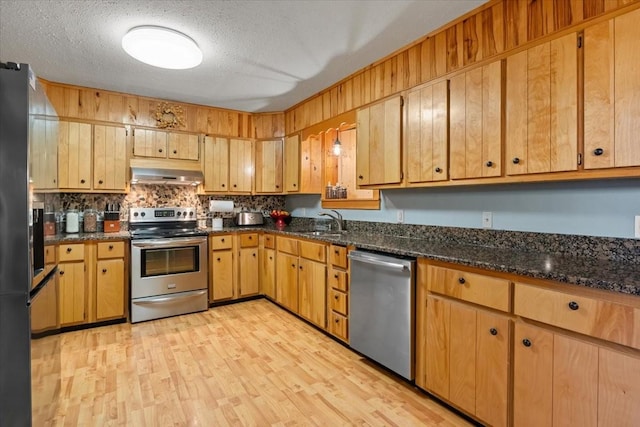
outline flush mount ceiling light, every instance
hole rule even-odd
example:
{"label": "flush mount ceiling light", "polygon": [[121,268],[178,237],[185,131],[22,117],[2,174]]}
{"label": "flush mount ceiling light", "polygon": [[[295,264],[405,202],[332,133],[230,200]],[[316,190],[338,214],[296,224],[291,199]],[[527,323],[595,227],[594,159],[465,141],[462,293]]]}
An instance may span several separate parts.
{"label": "flush mount ceiling light", "polygon": [[139,26],[131,29],[122,39],[122,47],[132,57],[140,61],[153,66],[169,69],[186,69],[195,67],[201,63],[203,56],[202,52],[194,40],[182,33],[171,29],[155,26]]}

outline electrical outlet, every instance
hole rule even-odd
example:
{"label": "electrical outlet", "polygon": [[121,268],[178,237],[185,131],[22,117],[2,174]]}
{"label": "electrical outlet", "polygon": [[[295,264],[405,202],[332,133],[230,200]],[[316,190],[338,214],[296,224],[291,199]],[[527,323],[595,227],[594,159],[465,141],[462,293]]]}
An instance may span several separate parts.
{"label": "electrical outlet", "polygon": [[485,228],[492,228],[492,212],[483,212],[482,215],[482,227]]}
{"label": "electrical outlet", "polygon": [[397,212],[397,223],[404,223],[404,210],[402,209],[398,209]]}
{"label": "electrical outlet", "polygon": [[636,238],[640,238],[640,215],[636,215],[638,216],[635,216],[635,234],[634,234]]}
{"label": "electrical outlet", "polygon": [[300,211],[300,216],[302,217],[306,217],[306,208],[301,208]]}

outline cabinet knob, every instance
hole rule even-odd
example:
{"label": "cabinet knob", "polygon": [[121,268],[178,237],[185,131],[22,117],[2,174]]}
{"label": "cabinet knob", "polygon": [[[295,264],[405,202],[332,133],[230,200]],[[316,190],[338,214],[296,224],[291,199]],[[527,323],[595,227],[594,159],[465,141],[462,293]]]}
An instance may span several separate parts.
{"label": "cabinet knob", "polygon": [[337,255],[339,255],[339,250],[335,250],[334,253]]}
{"label": "cabinet knob", "polygon": [[249,238],[247,239],[252,240],[252,236],[251,235],[247,237]]}
{"label": "cabinet knob", "polygon": [[85,182],[84,178],[83,180],[82,178],[80,181],[81,184],[84,184]]}
{"label": "cabinet knob", "polygon": [[279,188],[279,185],[274,186],[277,188]]}
{"label": "cabinet knob", "polygon": [[363,180],[363,176],[361,174],[360,176],[359,174],[358,179]]}
{"label": "cabinet knob", "polygon": [[517,157],[516,157],[512,159],[512,163],[514,164],[518,164],[520,163],[520,159]]}
{"label": "cabinet knob", "polygon": [[108,248],[108,250],[113,250],[114,246],[113,248],[113,245],[109,245]]}
{"label": "cabinet knob", "polygon": [[465,277],[459,277],[458,282],[461,284],[463,284],[467,281],[463,278]]}
{"label": "cabinet knob", "polygon": [[572,310],[575,311],[579,309],[579,304],[577,302],[573,301],[572,301],[568,303],[568,307]]}
{"label": "cabinet knob", "polygon": [[102,272],[103,274],[107,272],[107,269],[105,268],[101,270],[103,271]]}
{"label": "cabinet knob", "polygon": [[436,173],[441,173],[442,171],[443,170],[439,167],[436,167],[435,170]]}
{"label": "cabinet knob", "polygon": [[66,273],[62,270],[59,271],[60,275],[64,275]]}
{"label": "cabinet knob", "polygon": [[489,331],[491,335],[495,336],[495,334],[496,336],[498,332],[496,328],[491,328]]}
{"label": "cabinet knob", "polygon": [[336,279],[338,279],[339,275],[338,277],[338,274],[335,274],[334,277]]}
{"label": "cabinet knob", "polygon": [[177,150],[173,150],[173,154],[177,154]]}
{"label": "cabinet knob", "polygon": [[486,164],[487,167],[491,167],[493,166],[493,162],[491,161],[487,161]]}
{"label": "cabinet knob", "polygon": [[222,237],[221,242],[225,242],[225,239],[223,238]]}
{"label": "cabinet knob", "polygon": [[255,257],[256,257],[256,253],[253,253],[252,256]]}
{"label": "cabinet knob", "polygon": [[335,322],[336,324],[339,323],[339,319],[335,319]]}
{"label": "cabinet knob", "polygon": [[233,187],[236,188],[237,186],[238,185],[234,184]]}
{"label": "cabinet knob", "polygon": [[99,180],[98,182],[99,184],[103,184],[103,180]]}
{"label": "cabinet knob", "polygon": [[532,343],[531,342],[529,339],[526,338],[522,340],[522,344],[526,347],[531,347]]}
{"label": "cabinet knob", "polygon": [[335,300],[338,300],[339,298],[338,294],[337,296],[336,294],[334,297]]}
{"label": "cabinet knob", "polygon": [[303,270],[303,267],[301,266],[298,267],[300,268],[298,269]]}
{"label": "cabinet knob", "polygon": [[225,185],[226,184],[221,184],[221,188],[222,186],[224,189]]}
{"label": "cabinet knob", "polygon": [[219,263],[221,260],[221,258],[218,257],[217,260]]}
{"label": "cabinet knob", "polygon": [[593,152],[594,155],[599,156],[603,154],[604,152],[605,151],[601,148],[596,148]]}
{"label": "cabinet knob", "polygon": [[66,250],[67,254],[68,253],[72,252],[72,248],[68,247]]}
{"label": "cabinet knob", "polygon": [[274,257],[270,256],[269,259],[272,260],[273,258]]}
{"label": "cabinet knob", "polygon": [[291,264],[292,268],[295,268],[295,264]]}
{"label": "cabinet knob", "polygon": [[295,183],[294,182],[293,187],[296,187],[298,185]]}
{"label": "cabinet knob", "polygon": [[159,149],[158,152],[161,153],[164,151],[161,149]]}

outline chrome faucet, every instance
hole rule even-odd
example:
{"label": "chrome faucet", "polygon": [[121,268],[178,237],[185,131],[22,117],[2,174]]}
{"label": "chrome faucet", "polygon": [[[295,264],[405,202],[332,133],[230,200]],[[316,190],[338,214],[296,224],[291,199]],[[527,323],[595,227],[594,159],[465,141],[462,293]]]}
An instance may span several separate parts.
{"label": "chrome faucet", "polygon": [[326,212],[321,212],[317,214],[320,216],[327,216],[331,218],[335,221],[337,225],[337,230],[335,231],[342,232],[344,229],[344,221],[342,216],[339,212],[335,210],[330,210],[336,214],[334,216],[333,214]]}

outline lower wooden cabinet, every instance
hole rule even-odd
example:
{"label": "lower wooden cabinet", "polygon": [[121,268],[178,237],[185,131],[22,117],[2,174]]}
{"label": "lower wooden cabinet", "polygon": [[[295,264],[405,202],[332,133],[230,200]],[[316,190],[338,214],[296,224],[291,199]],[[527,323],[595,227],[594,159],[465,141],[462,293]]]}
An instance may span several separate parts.
{"label": "lower wooden cabinet", "polygon": [[58,299],[58,307],[60,326],[67,326],[82,323],[88,320],[87,313],[87,307],[88,281],[85,273],[86,269],[85,264],[85,245],[80,243],[60,245],[58,248],[58,288],[59,292]]}
{"label": "lower wooden cabinet", "polygon": [[278,252],[276,258],[276,276],[277,280],[276,297],[276,301],[280,304],[294,312],[298,313],[298,256],[280,252]]}
{"label": "lower wooden cabinet", "polygon": [[328,300],[327,308],[328,314],[328,331],[336,337],[348,343],[349,331],[349,312],[348,307],[349,289],[347,247],[334,245],[330,245],[328,252],[328,256],[329,264],[327,276]]}
{"label": "lower wooden cabinet", "polygon": [[115,259],[103,259],[97,261],[96,296],[96,320],[100,321],[115,318],[119,318],[125,316],[125,261],[121,258]]}
{"label": "lower wooden cabinet", "polygon": [[260,276],[260,288],[263,295],[275,300],[276,296],[276,263],[275,240],[275,236],[267,234],[262,236],[261,243],[261,253]]}
{"label": "lower wooden cabinet", "polygon": [[210,262],[209,261],[210,279],[209,299],[213,302],[230,299],[234,298],[234,289],[235,285],[234,272],[234,259],[233,255],[234,243],[234,236],[231,234],[217,234],[209,237]]}
{"label": "lower wooden cabinet", "polygon": [[322,328],[326,328],[326,264],[308,259],[301,258],[299,261],[299,314],[303,317]]}
{"label": "lower wooden cabinet", "polygon": [[259,282],[259,237],[257,233],[246,233],[238,235],[240,249],[239,250],[238,281],[238,293],[239,297],[244,297],[253,295],[257,295],[260,291]]}

